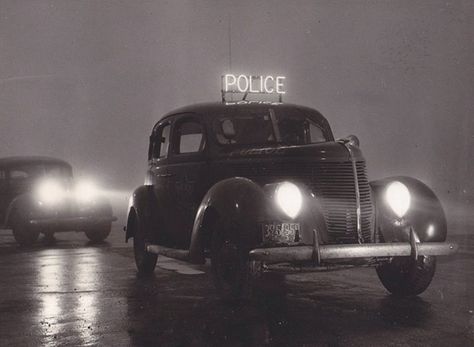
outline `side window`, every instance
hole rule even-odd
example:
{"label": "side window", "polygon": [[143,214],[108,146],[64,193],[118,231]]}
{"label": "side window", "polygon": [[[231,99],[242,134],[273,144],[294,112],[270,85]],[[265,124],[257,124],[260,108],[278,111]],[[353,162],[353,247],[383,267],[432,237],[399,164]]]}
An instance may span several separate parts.
{"label": "side window", "polygon": [[187,120],[182,122],[177,126],[175,140],[176,138],[176,149],[177,153],[192,153],[201,151],[203,147],[204,143],[204,138],[201,124],[194,120]]}
{"label": "side window", "polygon": [[168,153],[170,141],[170,128],[171,128],[170,124],[168,124],[163,127],[161,135],[161,144],[159,153],[159,157],[166,157]]}
{"label": "side window", "polygon": [[311,143],[315,143],[324,142],[326,141],[325,137],[321,128],[314,124],[315,123],[310,122],[310,137]]}
{"label": "side window", "polygon": [[152,157],[155,158],[159,158],[166,157],[168,153],[169,146],[170,140],[170,128],[171,128],[170,124],[166,124],[157,130],[157,131],[155,136],[153,140],[153,144]]}

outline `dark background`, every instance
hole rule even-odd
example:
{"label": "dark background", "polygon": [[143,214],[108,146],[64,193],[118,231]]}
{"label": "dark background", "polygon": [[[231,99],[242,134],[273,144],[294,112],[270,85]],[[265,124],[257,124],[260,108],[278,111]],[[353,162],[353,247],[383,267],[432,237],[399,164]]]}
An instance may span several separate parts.
{"label": "dark background", "polygon": [[232,73],[287,75],[287,94],[284,101],[303,104],[318,109],[329,119],[336,137],[343,137],[351,133],[358,135],[368,163],[370,178],[402,174],[413,175],[428,183],[441,196],[452,220],[473,220],[474,182],[472,178],[474,151],[474,1],[279,1],[254,2],[250,1],[32,1],[0,0],[0,156],[39,154],[61,157],[72,162],[78,176],[91,177],[124,199],[132,189],[144,181],[148,136],[154,123],[165,113],[174,108],[195,102],[219,101],[220,75],[229,71],[229,23],[230,27]]}

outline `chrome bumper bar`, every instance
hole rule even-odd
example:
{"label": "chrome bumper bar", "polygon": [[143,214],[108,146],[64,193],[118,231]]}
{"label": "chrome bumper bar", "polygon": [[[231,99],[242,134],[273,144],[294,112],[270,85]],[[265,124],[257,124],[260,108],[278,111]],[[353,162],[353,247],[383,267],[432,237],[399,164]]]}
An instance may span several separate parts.
{"label": "chrome bumper bar", "polygon": [[320,245],[316,247],[310,246],[279,247],[254,249],[249,252],[250,260],[261,261],[269,264],[273,263],[294,262],[306,262],[306,261],[343,259],[387,257],[410,256],[415,257],[423,255],[429,256],[448,255],[456,253],[458,249],[458,245],[454,243],[440,242],[411,243],[401,242],[395,243],[348,244],[328,245]]}

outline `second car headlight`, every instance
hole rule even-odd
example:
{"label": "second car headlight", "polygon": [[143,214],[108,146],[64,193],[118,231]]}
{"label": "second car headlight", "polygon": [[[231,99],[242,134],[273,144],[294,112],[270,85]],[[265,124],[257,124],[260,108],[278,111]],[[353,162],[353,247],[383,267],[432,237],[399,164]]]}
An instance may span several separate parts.
{"label": "second car headlight", "polygon": [[78,183],[75,190],[75,196],[77,200],[83,203],[88,203],[92,201],[97,197],[98,191],[95,185],[91,182],[87,181],[83,181]]}
{"label": "second car headlight", "polygon": [[38,200],[46,204],[50,205],[58,203],[64,196],[65,192],[64,188],[62,187],[60,183],[52,179],[47,179],[49,180],[42,181],[39,185],[37,190]]}
{"label": "second car headlight", "polygon": [[410,207],[411,201],[411,195],[407,187],[402,183],[398,181],[394,181],[388,185],[386,190],[385,197],[386,201],[396,215],[400,218],[404,216]]}
{"label": "second car headlight", "polygon": [[285,182],[278,184],[275,194],[275,198],[278,205],[289,217],[294,218],[297,216],[301,209],[302,205],[302,195],[300,189],[294,184],[290,182]]}

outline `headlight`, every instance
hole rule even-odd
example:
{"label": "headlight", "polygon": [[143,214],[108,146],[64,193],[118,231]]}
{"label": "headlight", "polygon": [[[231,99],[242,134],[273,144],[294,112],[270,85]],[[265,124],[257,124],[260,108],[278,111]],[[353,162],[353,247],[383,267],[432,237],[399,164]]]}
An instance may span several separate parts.
{"label": "headlight", "polygon": [[276,187],[275,197],[276,201],[279,206],[289,217],[294,218],[297,216],[300,211],[302,204],[302,195],[300,190],[295,184],[288,182],[283,182]]}
{"label": "headlight", "polygon": [[47,180],[42,182],[41,182],[37,190],[38,200],[44,203],[49,205],[54,204],[60,201],[64,197],[65,192],[63,188],[60,183],[54,180]]}
{"label": "headlight", "polygon": [[88,203],[92,201],[97,197],[98,191],[96,187],[92,182],[85,181],[83,182],[79,182],[76,187],[75,192],[75,196],[77,200],[83,203]]}
{"label": "headlight", "polygon": [[385,198],[388,204],[392,209],[395,214],[400,218],[404,216],[408,210],[410,206],[411,200],[411,196],[409,191],[407,187],[402,183],[398,181],[394,181],[388,185],[386,191]]}

